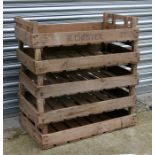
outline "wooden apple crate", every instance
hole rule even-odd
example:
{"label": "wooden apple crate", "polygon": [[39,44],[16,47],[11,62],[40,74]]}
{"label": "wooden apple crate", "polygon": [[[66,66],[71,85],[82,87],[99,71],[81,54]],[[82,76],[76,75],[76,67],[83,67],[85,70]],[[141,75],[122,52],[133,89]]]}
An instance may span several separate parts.
{"label": "wooden apple crate", "polygon": [[[101,68],[93,69],[70,71],[72,72],[48,73],[44,80],[44,86],[38,87],[35,83],[35,78],[30,77],[28,76],[33,74],[27,70],[20,74],[20,79],[22,87],[22,91],[24,91],[20,93],[20,106],[21,110],[27,114],[37,125],[46,124],[52,122],[60,121],[65,120],[72,118],[101,112],[106,111],[111,111],[115,109],[130,108],[135,106],[135,94],[130,95],[129,86],[137,84],[137,78],[134,76],[127,70],[117,66],[113,67],[109,67],[105,69]],[[126,91],[119,89],[114,89],[110,95],[111,98],[105,100],[104,96],[107,96],[108,92],[100,92],[98,91],[108,89],[115,88],[118,87],[124,87],[128,90]],[[42,108],[44,111],[40,113],[37,99],[40,97],[46,98],[44,100],[44,104]],[[71,103],[73,102],[71,98],[73,98],[78,103]],[[65,103],[66,107],[60,105]],[[70,95],[69,97],[65,97],[66,95]],[[94,98],[94,93],[97,95]],[[99,97],[99,100],[95,99]],[[83,101],[82,99],[87,98]],[[89,92],[94,91],[91,93]]]}
{"label": "wooden apple crate", "polygon": [[[24,20],[20,17],[15,17],[16,25],[16,36],[19,42],[19,47],[17,50],[17,56],[22,64],[20,72],[20,90],[19,94],[21,114],[21,124],[28,130],[29,134],[35,138],[43,148],[49,148],[56,145],[87,137],[101,133],[110,131],[121,128],[130,126],[135,124],[135,86],[137,83],[137,64],[139,60],[139,54],[137,50],[138,31],[136,27],[137,19],[133,17],[122,16],[113,14],[105,13],[103,18],[103,22],[91,23],[59,24],[41,24],[34,22]],[[77,123],[77,119],[86,121],[88,116],[98,118],[94,123],[92,119],[85,124]],[[55,129],[55,124],[63,124],[67,127]],[[105,115],[103,121],[98,115]],[[73,123],[67,125],[70,121]],[[89,128],[92,128],[89,133]]]}
{"label": "wooden apple crate", "polygon": [[41,129],[37,127],[33,121],[23,113],[21,111],[20,120],[21,124],[23,128],[27,130],[31,137],[38,142],[38,143],[42,149],[46,149],[54,147],[61,144],[70,143],[68,142],[79,140],[97,135],[128,127],[135,125],[136,121],[136,115],[134,114],[129,114],[129,111],[128,111],[124,109],[120,109],[122,110],[117,110],[110,112],[103,113],[92,115],[81,117],[77,117],[73,119],[61,121],[62,122],[49,123],[47,127],[48,127],[48,133],[43,133]]}
{"label": "wooden apple crate", "polygon": [[41,24],[36,22],[28,21],[25,20],[20,17],[15,17],[16,27],[15,26],[15,31],[17,39],[28,45],[33,48],[41,48],[46,46],[50,47],[63,45],[64,46],[88,44],[90,43],[93,44],[104,42],[121,41],[130,41],[137,40],[138,36],[138,32],[136,28],[137,20],[137,18],[135,17],[124,16],[107,13],[105,13],[103,17],[103,22],[82,23],[64,24]]}

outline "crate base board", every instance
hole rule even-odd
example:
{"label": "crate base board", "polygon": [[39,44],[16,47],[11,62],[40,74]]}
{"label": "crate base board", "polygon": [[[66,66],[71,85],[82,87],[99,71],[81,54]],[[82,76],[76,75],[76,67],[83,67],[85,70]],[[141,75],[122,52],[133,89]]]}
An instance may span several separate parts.
{"label": "crate base board", "polygon": [[[24,129],[26,129],[30,136],[36,140],[42,149],[48,149],[58,145],[64,144],[69,142],[76,141],[82,139],[87,138],[100,134],[105,133],[124,128],[129,127],[135,125],[136,121],[136,115],[134,114],[128,114],[123,116],[115,117],[114,118],[114,113],[111,119],[103,120],[105,119],[98,121],[95,120],[99,117],[95,117],[99,115],[95,115],[89,116],[86,118],[92,121],[91,123],[87,124],[86,125],[84,120],[80,123],[84,123],[85,124],[81,126],[77,126],[74,124],[76,124],[73,120],[69,121],[73,123],[69,124],[72,125],[67,129],[63,129],[63,127],[60,123],[57,123],[54,128],[51,129],[52,132],[47,134],[42,134],[34,124],[23,114],[21,114],[20,121],[21,124]],[[58,127],[58,125],[63,130],[54,131],[52,131]],[[104,117],[106,117],[101,114],[99,114],[100,116]],[[67,121],[65,123],[69,125]]]}

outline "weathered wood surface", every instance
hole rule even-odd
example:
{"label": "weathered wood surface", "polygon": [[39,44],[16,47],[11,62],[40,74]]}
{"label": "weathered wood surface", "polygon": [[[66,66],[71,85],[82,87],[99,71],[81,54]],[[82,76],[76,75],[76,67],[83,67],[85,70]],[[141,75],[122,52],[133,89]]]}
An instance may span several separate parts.
{"label": "weathered wood surface", "polygon": [[39,145],[41,146],[42,142],[42,139],[41,134],[36,126],[33,125],[28,118],[21,113],[20,114],[20,123],[23,128],[27,130],[28,134],[30,134],[31,137],[35,139],[33,140],[36,140]]}
{"label": "weathered wood surface", "polygon": [[[20,61],[30,70],[34,73],[37,74],[41,74],[49,72],[57,72],[66,70],[69,71],[79,69],[84,69],[96,67],[112,66],[117,65],[121,65],[131,63],[135,64],[136,63],[139,61],[139,54],[136,52],[119,53],[113,54],[100,55],[88,56],[84,56],[68,58],[60,58],[62,59],[56,58],[58,59],[44,60],[36,61],[25,53],[19,50],[17,50],[17,56]],[[53,65],[48,65],[51,64]]]}
{"label": "weathered wood surface", "polygon": [[[103,16],[104,28],[130,28],[136,29],[137,23],[137,19],[138,21],[137,17],[131,16],[127,16],[119,15],[111,13],[107,12],[109,13],[104,13]],[[120,21],[123,23],[119,24],[117,22],[119,21],[120,23]],[[112,22],[109,22],[110,21]],[[110,24],[110,27],[109,26]]]}
{"label": "weathered wood surface", "polygon": [[[107,89],[111,88],[120,87],[131,85],[136,85],[137,83],[137,77],[130,75],[125,75],[127,76],[110,77],[106,78],[102,78],[94,80],[81,81],[77,82],[64,83],[52,85],[42,86],[43,87],[38,87],[38,91],[37,95],[41,95],[45,98],[49,97],[50,96],[57,96],[73,94],[78,93],[90,91],[95,90],[93,91],[98,90]],[[65,89],[68,88],[70,89]],[[52,90],[54,91],[51,91]]]}
{"label": "weathered wood surface", "polygon": [[[137,18],[133,17],[122,16],[113,14],[106,14],[108,13],[104,14],[104,22],[92,23],[85,23],[63,24],[48,24],[50,25],[45,24],[41,24],[24,20],[20,17],[16,17],[15,19],[16,23],[16,35],[17,39],[22,41],[30,46],[34,48],[40,48],[46,46],[53,46],[68,45],[81,44],[95,43],[106,42],[132,40],[137,40],[138,38],[138,31],[136,30]],[[118,24],[117,25],[117,20],[121,20],[124,22],[123,26]],[[109,23],[109,19],[112,19],[112,27],[110,21]]]}
{"label": "weathered wood surface", "polygon": [[[55,146],[58,145],[77,140],[89,137],[100,134],[127,127],[134,125],[135,125],[136,121],[136,117],[135,114],[122,116],[121,115],[116,117],[114,117],[107,119],[108,116],[100,115],[99,116],[101,117],[91,116],[86,119],[92,120],[91,121],[91,123],[87,120],[83,118],[81,118],[79,119],[80,125],[75,122],[79,120],[73,121],[74,120],[64,122],[69,125],[65,126],[61,123],[54,124],[51,126],[50,130],[51,132],[47,134],[41,134],[37,129],[28,119],[28,118],[21,114],[21,123],[22,125],[35,140],[39,143],[42,148],[43,149],[47,149]],[[68,129],[67,126],[68,126],[72,127]],[[52,126],[54,126],[54,130],[52,127]],[[58,129],[58,131],[56,130],[55,129]]]}
{"label": "weathered wood surface", "polygon": [[36,66],[35,68],[36,64],[35,60],[25,53],[19,49],[18,48],[16,54],[19,60],[20,60],[22,64],[28,68],[34,73],[36,72]]}
{"label": "weathered wood surface", "polygon": [[[40,24],[36,22],[27,21],[18,16],[15,19],[16,24],[15,31],[16,36],[19,42],[19,48],[17,51],[17,56],[22,63],[22,67],[20,73],[20,91],[19,95],[20,99],[20,111],[21,109],[20,120],[21,124],[28,132],[39,144],[44,149],[76,140],[111,131],[134,125],[136,121],[135,110],[135,105],[136,101],[135,94],[135,86],[137,83],[137,64],[139,59],[139,55],[137,49],[138,31],[136,27],[137,23],[137,18],[133,17],[117,15],[109,13],[105,13],[103,17],[103,22],[89,23],[59,24]],[[62,46],[70,46],[71,49],[73,45],[90,45],[88,51],[80,52],[72,51],[70,54],[68,51],[66,56],[63,50],[57,51],[60,55],[51,56],[45,55],[44,48],[58,46]],[[112,45],[109,49],[109,44],[116,41],[121,42],[123,45]],[[24,45],[35,48],[28,51],[27,50]],[[129,46],[127,48],[121,47],[125,45]],[[91,47],[93,43],[97,47]],[[125,87],[122,89],[116,87],[118,87]],[[117,89],[115,93],[113,88]],[[122,67],[118,65],[126,65]],[[102,47],[106,48],[103,51]],[[129,67],[129,70],[124,68]],[[103,96],[102,92],[106,93]],[[63,95],[68,95],[67,97]]]}
{"label": "weathered wood surface", "polygon": [[35,109],[31,103],[28,102],[30,101],[27,101],[23,95],[20,95],[19,98],[19,104],[20,102],[19,106],[21,110],[22,111],[30,118],[35,122],[38,123],[39,115],[39,113],[36,108]]}
{"label": "weathered wood surface", "polygon": [[[83,69],[99,67],[110,66],[121,65],[131,63],[137,63],[139,59],[138,57],[138,53],[134,52],[129,52],[131,53],[123,53],[111,54],[94,56],[90,56],[73,58],[67,58],[59,59],[47,60],[40,62],[36,62],[36,72],[38,73],[55,72],[67,70],[67,71],[79,69]],[[51,64],[53,65],[48,65]]]}
{"label": "weathered wood surface", "polygon": [[91,103],[82,103],[82,99],[80,103],[80,97],[79,100],[79,105],[70,106],[68,107],[64,107],[60,109],[54,109],[56,110],[51,109],[47,113],[45,110],[45,112],[40,114],[32,105],[28,100],[26,100],[24,96],[20,95],[20,106],[21,110],[25,113],[37,124],[42,124],[46,123],[55,122],[61,121],[69,119],[83,116],[87,116],[90,114],[95,114],[104,112],[111,111],[118,109],[128,108],[129,107],[133,107],[135,102],[135,96],[122,97],[118,98],[111,99],[103,101],[99,101]]}
{"label": "weathered wood surface", "polygon": [[123,28],[125,29],[113,29],[101,30],[83,31],[65,32],[46,33],[35,34],[34,33],[32,37],[33,47],[53,46],[70,45],[79,44],[79,45],[91,43],[98,43],[105,42],[120,41],[137,40],[138,38],[138,32],[137,30],[133,30],[128,28]]}
{"label": "weathered wood surface", "polygon": [[15,29],[15,35],[17,39],[21,41],[25,44],[30,45],[28,46],[33,47],[33,41],[32,43],[33,38],[33,34],[29,32],[24,29],[19,27],[20,26],[16,26]]}
{"label": "weathered wood surface", "polygon": [[134,125],[135,125],[135,115],[133,114],[131,115],[130,115],[122,117],[109,120],[101,122],[95,123],[88,125],[67,130],[58,132],[57,133],[49,134],[46,135],[46,134],[42,136],[43,140],[43,148],[46,149],[51,147],[51,146],[63,144],[69,141],[79,140],[81,138],[86,138],[91,137],[91,136],[100,134],[113,131],[119,129],[127,127]]}
{"label": "weathered wood surface", "polygon": [[[41,96],[43,98],[54,97],[64,95],[68,95],[78,93],[86,92],[94,90],[110,89],[111,88],[127,86],[132,85],[136,85],[137,83],[137,76],[133,75],[126,75],[110,77],[100,78],[92,80],[85,80],[81,81],[69,82],[57,84],[53,84],[49,85],[39,86],[32,82],[32,80],[23,72],[21,72],[20,75],[20,80],[21,82],[34,96],[39,97]],[[70,89],[65,89],[68,88]]]}

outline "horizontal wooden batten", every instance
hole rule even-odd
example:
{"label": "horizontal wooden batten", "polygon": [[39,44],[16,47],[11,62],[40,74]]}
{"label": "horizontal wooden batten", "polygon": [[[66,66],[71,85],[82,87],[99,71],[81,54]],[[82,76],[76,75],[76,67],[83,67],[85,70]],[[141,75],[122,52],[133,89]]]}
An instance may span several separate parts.
{"label": "horizontal wooden batten", "polygon": [[[25,66],[31,71],[35,74],[41,74],[49,72],[54,72],[65,71],[63,70],[69,71],[79,69],[84,69],[91,68],[108,66],[121,65],[130,63],[132,64],[136,64],[139,60],[139,56],[138,52],[117,53],[113,54],[106,54],[90,56],[86,56],[67,58],[57,58],[48,60],[36,61],[31,57],[25,53],[18,49],[17,52],[17,56],[18,58],[22,63]],[[48,65],[51,64],[53,65]]]}
{"label": "horizontal wooden batten", "polygon": [[119,99],[113,99],[105,101],[103,101],[95,103],[82,105],[66,108],[58,110],[56,110],[46,113],[43,114],[40,119],[41,122],[39,123],[45,123],[61,121],[65,119],[69,119],[84,116],[86,116],[90,114],[95,114],[110,111],[117,109],[120,109],[134,106],[135,102],[135,98],[133,96],[131,97],[124,97]]}
{"label": "horizontal wooden batten", "polygon": [[101,30],[83,31],[65,32],[46,33],[42,33],[32,34],[32,41],[33,47],[40,48],[38,47],[48,46],[50,47],[55,46],[68,45],[72,45],[76,44],[81,45],[91,43],[100,43],[105,42],[120,41],[137,40],[138,38],[138,31],[134,29],[126,28],[122,28],[124,29],[109,29]]}
{"label": "horizontal wooden batten", "polygon": [[136,121],[136,115],[134,114],[132,114],[116,118],[111,118],[111,119],[98,122],[85,125],[68,129],[55,132],[46,134],[41,134],[36,128],[29,120],[29,119],[22,114],[21,117],[21,123],[22,125],[28,132],[40,145],[42,149],[47,149],[55,146],[58,145],[84,138],[92,137],[91,136],[100,134],[113,131],[119,129],[124,128],[135,125]]}
{"label": "horizontal wooden batten", "polygon": [[27,31],[32,33],[33,32],[34,22],[24,20],[24,19],[19,16],[15,17],[16,26],[19,26],[17,27],[22,28],[26,30]]}
{"label": "horizontal wooden batten", "polygon": [[34,74],[36,71],[36,66],[35,68],[36,64],[35,60],[25,53],[19,49],[18,48],[16,53],[18,54],[16,54],[18,58],[21,62],[22,64],[28,68],[30,69],[28,70],[31,70]]}
{"label": "horizontal wooden batten", "polygon": [[33,35],[33,34],[28,31],[24,30],[26,29],[21,28],[18,26],[16,26],[15,29],[15,34],[18,40],[22,41],[23,43],[29,45],[31,48],[33,45],[33,41],[32,43],[33,39],[32,41]]}
{"label": "horizontal wooden batten", "polygon": [[[49,60],[37,61],[35,62],[36,70],[36,74],[44,73],[49,72],[55,72],[67,70],[69,71],[72,70],[81,69],[85,69],[93,67],[99,67],[108,66],[121,65],[131,63],[136,64],[138,61],[139,60],[138,53],[134,52],[129,52],[127,53],[122,53],[110,54],[93,56],[89,56],[73,58],[65,58]],[[51,64],[53,65],[48,65]]]}
{"label": "horizontal wooden batten", "polygon": [[36,84],[35,85],[32,81],[24,72],[20,71],[20,76],[19,77],[22,84],[35,96],[36,96],[37,87]]}
{"label": "horizontal wooden batten", "polygon": [[68,141],[70,141],[77,140],[81,138],[85,138],[89,137],[93,135],[96,135],[101,134],[105,132],[111,132],[111,131],[119,129],[128,127],[134,125],[135,125],[135,116],[133,113],[132,115],[124,116],[122,117],[109,120],[96,123],[90,124],[91,125],[87,125],[80,127],[74,128],[67,130],[66,130],[51,134],[46,134],[42,136],[43,140],[43,148],[45,145],[45,148],[53,146],[55,144],[57,145],[62,144]]}
{"label": "horizontal wooden batten", "polygon": [[25,97],[24,96],[20,94],[19,99],[20,99],[20,103],[19,106],[21,110],[21,111],[25,112],[27,116],[29,116],[32,120],[38,124],[39,118],[39,114],[37,110],[37,109],[34,108],[30,102],[29,104],[29,101],[25,99]]}
{"label": "horizontal wooden batten", "polygon": [[28,118],[21,113],[20,114],[20,123],[23,128],[27,130],[27,131],[34,140],[36,140],[39,145],[42,146],[42,138],[41,134],[38,129],[38,128],[33,125]]}
{"label": "horizontal wooden batten", "polygon": [[43,33],[56,32],[64,32],[79,31],[86,31],[97,30],[101,30],[103,27],[103,22],[92,22],[88,23],[74,23],[58,24],[42,24],[38,25],[37,29],[39,33]]}
{"label": "horizontal wooden batten", "polygon": [[[45,98],[52,96],[54,97],[57,96],[73,94],[78,93],[96,90],[106,89],[110,88],[121,87],[130,85],[134,85],[137,84],[137,79],[135,76],[131,75],[124,75],[126,76],[121,76],[113,77],[103,78],[92,80],[81,81],[75,82],[71,82],[58,84],[42,86],[38,87],[38,91],[37,95],[42,97]],[[65,89],[68,88],[70,89]]]}
{"label": "horizontal wooden batten", "polygon": [[[72,94],[79,93],[96,90],[108,89],[118,87],[120,87],[132,85],[136,85],[137,83],[137,76],[133,75],[116,76],[112,77],[101,78],[92,80],[88,80],[72,82],[68,82],[57,84],[53,84],[49,85],[39,86],[33,83],[31,79],[23,72],[21,70],[20,79],[21,81],[24,86],[36,97],[40,97],[44,98],[60,96],[64,95],[68,95]],[[70,89],[65,89],[68,88]]]}
{"label": "horizontal wooden batten", "polygon": [[[24,20],[23,18],[19,17],[15,17],[16,27],[16,38],[27,44],[31,47],[35,48],[39,48],[47,46],[51,47],[52,46],[68,45],[81,44],[81,45],[91,43],[91,44],[96,43],[107,42],[118,41],[137,40],[138,38],[138,33],[136,26],[137,22],[137,18],[133,17],[123,16],[112,14],[104,14],[102,22],[77,23],[55,24],[41,24],[36,22]],[[116,23],[119,19],[120,20],[124,23],[121,25]],[[113,22],[109,22],[110,19]]]}
{"label": "horizontal wooden batten", "polygon": [[65,120],[77,117],[87,116],[90,114],[95,114],[109,111],[113,111],[113,110],[126,108],[131,107],[135,105],[135,96],[122,97],[113,99],[106,100],[104,101],[96,102],[89,104],[85,104],[68,107],[62,108],[63,109],[52,110],[48,112],[45,112],[41,114],[40,115],[37,111],[31,104],[24,96],[20,95],[20,107],[22,111],[32,119],[35,123],[40,124],[46,124],[52,122],[56,122]]}

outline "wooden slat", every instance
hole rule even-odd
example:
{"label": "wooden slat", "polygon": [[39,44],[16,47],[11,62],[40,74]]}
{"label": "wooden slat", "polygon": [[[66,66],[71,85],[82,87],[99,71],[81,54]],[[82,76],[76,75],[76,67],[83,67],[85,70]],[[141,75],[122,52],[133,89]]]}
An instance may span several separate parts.
{"label": "wooden slat", "polygon": [[[138,53],[134,52],[129,52],[131,53],[125,53],[109,54],[105,55],[89,56],[84,57],[68,58],[57,59],[40,61],[35,61],[36,71],[35,73],[38,74],[49,72],[51,72],[67,70],[83,69],[89,68],[92,67],[109,66],[126,64],[127,63],[137,63],[139,59],[139,57]],[[21,60],[22,62],[24,61],[22,60]],[[51,64],[53,65],[48,65]]]}
{"label": "wooden slat", "polygon": [[24,63],[24,67],[25,66],[34,73],[36,72],[35,69],[35,60],[19,49],[17,49],[17,53],[16,53],[18,58],[22,63],[23,65]]}
{"label": "wooden slat", "polygon": [[26,116],[27,114],[29,118],[30,117],[34,122],[38,123],[39,118],[39,114],[35,108],[31,105],[32,104],[28,102],[30,101],[26,100],[26,98],[22,95],[20,95],[20,104],[19,105],[21,110],[25,113],[26,113]]}
{"label": "wooden slat", "polygon": [[43,33],[33,34],[32,38],[33,46],[34,47],[36,48],[46,46],[54,46],[67,45],[71,45],[78,44],[79,45],[91,43],[96,43],[107,42],[118,41],[137,40],[138,37],[137,30],[133,30],[128,28],[123,28],[125,29],[114,29],[102,30],[84,31],[65,32],[47,33]]}
{"label": "wooden slat", "polygon": [[55,110],[62,108],[64,108],[63,104],[61,104],[59,103],[61,102],[56,99],[48,99],[48,103],[51,108]]}
{"label": "wooden slat", "polygon": [[67,24],[69,23],[63,24],[52,24],[48,25],[46,24],[42,25],[38,25],[38,32],[40,33],[59,32],[63,32],[78,31],[86,31],[97,30],[101,30],[102,28],[102,24],[104,23],[100,22],[95,22],[91,23],[75,23],[69,24],[71,23]]}
{"label": "wooden slat", "polygon": [[82,117],[77,117],[76,120],[78,123],[79,125],[80,123],[80,127],[81,126],[89,124],[89,121],[86,119]]}
{"label": "wooden slat", "polygon": [[74,120],[76,119],[71,119],[73,120],[69,120],[65,121],[65,124],[70,128],[78,127],[79,125],[79,123]]}
{"label": "wooden slat", "polygon": [[40,116],[40,122],[38,123],[45,123],[61,121],[65,119],[69,119],[77,117],[86,116],[90,114],[95,114],[103,112],[111,111],[116,109],[120,109],[124,108],[131,107],[134,105],[135,97],[133,96],[129,96],[131,97],[123,97],[121,98],[108,100],[104,101],[96,102],[89,104],[78,105],[70,107],[50,111]]}
{"label": "wooden slat", "polygon": [[[38,96],[41,95],[45,98],[52,96],[53,97],[64,95],[66,95],[78,93],[95,90],[107,89],[110,88],[121,87],[130,85],[134,85],[137,84],[137,77],[132,75],[127,75],[123,76],[111,77],[97,79],[93,80],[88,80],[73,82],[69,82],[65,83],[57,84],[42,86],[37,86],[38,92],[37,94]],[[65,89],[68,88],[70,89]],[[33,93],[34,95],[34,92]]]}
{"label": "wooden slat", "polygon": [[32,95],[36,96],[37,90],[37,88],[36,83],[35,85],[32,81],[24,72],[20,71],[20,75],[19,79],[20,77],[20,82],[24,85],[29,92],[31,92]]}
{"label": "wooden slat", "polygon": [[55,133],[42,135],[43,141],[43,148],[45,149],[52,147],[50,146],[62,144],[68,141],[70,141],[77,140],[81,138],[85,138],[89,137],[93,135],[100,134],[106,132],[110,132],[117,129],[128,127],[134,125],[135,125],[135,115],[133,114],[131,115],[129,115],[113,119],[105,121],[103,121],[87,125],[81,127],[77,127],[70,129],[62,131],[57,132]]}
{"label": "wooden slat", "polygon": [[20,114],[20,122],[23,128],[27,130],[31,137],[35,139],[39,144],[41,147],[42,143],[42,139],[41,134],[35,126],[22,114]]}
{"label": "wooden slat", "polygon": [[[39,113],[43,113],[44,111],[44,106],[45,100],[41,97],[43,96],[41,96],[37,98],[37,106]],[[34,53],[35,51],[34,57],[36,61],[41,61],[42,57],[42,49],[35,49]],[[38,74],[37,79],[36,81],[38,86],[43,86],[44,84],[44,75],[39,75]],[[35,24],[34,32],[35,31],[37,31],[36,26],[37,28],[37,24]]]}
{"label": "wooden slat", "polygon": [[21,50],[23,50],[24,44],[23,42],[18,40],[18,48]]}
{"label": "wooden slat", "polygon": [[77,94],[70,97],[74,100],[75,103],[79,105],[82,104],[88,104],[91,103],[86,100],[84,99],[86,98],[82,98],[84,97],[80,94]]}
{"label": "wooden slat", "polygon": [[16,26],[17,25],[22,28],[30,32],[32,32],[33,28],[33,22],[26,20],[25,21],[22,17],[19,16],[15,17]]}
{"label": "wooden slat", "polygon": [[32,33],[29,32],[17,26],[15,28],[15,35],[17,39],[30,46],[31,48],[33,44],[32,43]]}
{"label": "wooden slat", "polygon": [[63,122],[57,122],[51,125],[58,131],[64,130],[68,128]]}
{"label": "wooden slat", "polygon": [[[136,94],[136,89],[135,85],[131,85],[133,86],[129,86],[129,94],[131,95]],[[133,65],[131,65],[131,69],[132,67],[131,71],[133,75],[137,75],[137,64]],[[129,109],[130,113],[135,113],[136,111],[136,99],[134,102],[134,106],[130,108]],[[136,44],[136,46],[137,46],[137,45]]]}
{"label": "wooden slat", "polygon": [[69,107],[77,105],[71,98],[63,97],[62,96],[59,100],[60,103],[61,101],[61,105],[62,103],[65,107]]}
{"label": "wooden slat", "polygon": [[[105,22],[108,28],[109,28],[109,24],[111,23],[108,23],[108,21],[111,17],[112,21],[113,27],[114,28],[118,26],[120,26],[115,23],[117,20],[121,20],[125,22],[124,23],[123,27],[127,27],[125,28],[129,27],[136,28],[137,22],[137,17],[130,16],[126,16],[110,13],[104,13],[103,19],[104,17],[104,22]],[[128,21],[132,22],[129,24]]]}
{"label": "wooden slat", "polygon": [[[39,86],[33,83],[32,81],[25,73],[21,72],[20,75],[20,79],[23,84],[33,95],[37,97],[42,96],[43,98],[60,96],[61,95],[69,95],[71,94],[84,92],[88,91],[106,89],[110,88],[121,87],[131,85],[136,85],[137,83],[137,76],[133,75],[129,75],[109,77],[96,79],[92,80],[85,80],[81,81],[69,82],[57,84],[53,84],[49,85]],[[70,88],[71,89],[66,89],[66,88]]]}

